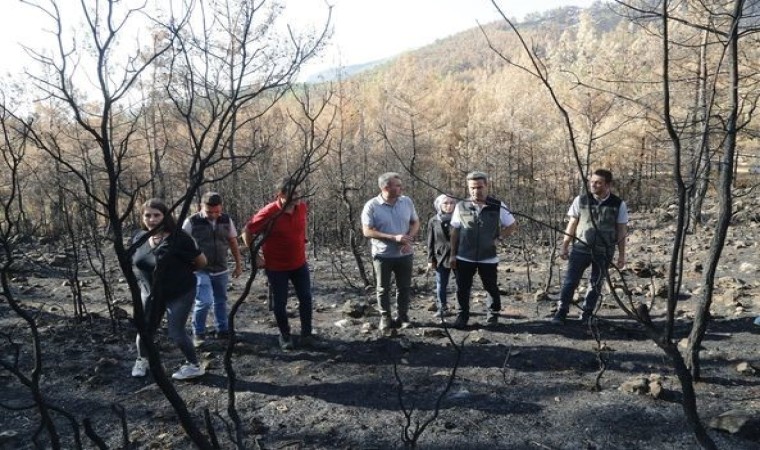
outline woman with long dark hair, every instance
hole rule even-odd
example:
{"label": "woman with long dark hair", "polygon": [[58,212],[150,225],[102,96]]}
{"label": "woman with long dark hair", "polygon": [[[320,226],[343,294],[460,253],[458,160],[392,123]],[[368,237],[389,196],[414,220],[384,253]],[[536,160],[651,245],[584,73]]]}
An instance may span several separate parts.
{"label": "woman with long dark hair", "polygon": [[[135,251],[132,260],[140,288],[145,318],[151,335],[157,330],[164,313],[167,317],[169,338],[181,349],[186,361],[172,376],[173,380],[184,380],[198,377],[206,373],[200,365],[191,340],[186,330],[186,322],[193,307],[196,287],[196,279],[193,271],[204,267],[207,263],[206,258],[191,237],[177,226],[165,203],[159,199],[153,198],[142,204],[141,226],[143,230],[132,239],[135,243],[146,234],[150,233],[150,237]],[[149,367],[146,357],[146,350],[139,332],[136,339],[138,356],[132,371],[132,377],[144,377]]]}

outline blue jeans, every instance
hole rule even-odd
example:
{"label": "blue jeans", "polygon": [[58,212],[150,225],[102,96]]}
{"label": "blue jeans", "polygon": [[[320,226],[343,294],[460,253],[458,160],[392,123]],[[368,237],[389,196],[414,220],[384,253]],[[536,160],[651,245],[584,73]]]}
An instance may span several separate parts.
{"label": "blue jeans", "polygon": [[574,294],[581,280],[586,269],[591,265],[591,272],[589,278],[589,289],[582,305],[582,310],[587,313],[592,313],[595,308],[598,299],[600,295],[601,289],[606,276],[612,255],[596,254],[581,252],[572,249],[568,259],[568,263],[558,305],[558,309],[567,313]]}
{"label": "blue jeans", "polygon": [[395,275],[397,291],[396,299],[397,307],[397,318],[404,321],[408,321],[408,312],[409,308],[413,263],[413,255],[409,255],[395,258],[387,258],[375,257],[373,261],[376,277],[376,291],[379,313],[384,316],[390,316],[391,310],[390,300],[391,282],[391,275]]}
{"label": "blue jeans", "polygon": [[438,264],[435,270],[436,294],[436,302],[439,312],[443,309],[447,308],[447,292],[451,271],[451,269],[443,266],[442,264]]}
{"label": "blue jeans", "polygon": [[229,272],[212,276],[206,271],[196,271],[197,289],[192,323],[195,335],[202,335],[205,333],[207,316],[212,304],[217,332],[228,332],[227,301],[227,289],[229,282]]}
{"label": "blue jeans", "polygon": [[470,299],[472,286],[475,273],[478,273],[484,290],[487,292],[487,316],[498,314],[501,309],[500,293],[499,292],[497,278],[497,263],[478,263],[460,260],[457,260],[457,268],[455,272],[457,287],[457,298],[460,310],[460,315],[469,319],[470,307]]}
{"label": "blue jeans", "polygon": [[268,280],[272,297],[273,309],[278,328],[283,337],[289,337],[291,331],[288,321],[287,312],[288,280],[292,283],[299,302],[298,306],[301,325],[301,336],[310,336],[312,333],[312,297],[309,271],[307,263],[300,267],[300,268],[288,271],[279,271],[265,270]]}

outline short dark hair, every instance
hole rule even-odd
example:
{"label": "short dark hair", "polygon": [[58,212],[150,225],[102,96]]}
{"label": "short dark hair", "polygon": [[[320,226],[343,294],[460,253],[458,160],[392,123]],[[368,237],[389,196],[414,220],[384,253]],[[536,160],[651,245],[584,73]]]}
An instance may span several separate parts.
{"label": "short dark hair", "polygon": [[606,169],[596,169],[592,174],[603,178],[607,184],[611,184],[613,180],[612,172]]}
{"label": "short dark hair", "polygon": [[482,180],[487,183],[488,181],[488,177],[486,173],[479,171],[473,171],[469,173],[468,173],[466,177],[467,182],[468,181],[473,180]]}
{"label": "short dark hair", "polygon": [[203,194],[201,201],[201,203],[210,206],[215,206],[223,204],[221,195],[218,192],[210,191]]}
{"label": "short dark hair", "polygon": [[[162,223],[159,225],[158,229],[171,233],[176,229],[176,222],[169,209],[163,200],[156,198],[152,198],[143,203],[141,210],[141,214],[148,208],[159,210],[164,216]],[[140,225],[143,230],[147,230],[147,227],[142,219],[140,221]]]}
{"label": "short dark hair", "polygon": [[296,190],[297,184],[296,180],[288,176],[282,178],[278,184],[278,194],[282,194],[289,195]]}

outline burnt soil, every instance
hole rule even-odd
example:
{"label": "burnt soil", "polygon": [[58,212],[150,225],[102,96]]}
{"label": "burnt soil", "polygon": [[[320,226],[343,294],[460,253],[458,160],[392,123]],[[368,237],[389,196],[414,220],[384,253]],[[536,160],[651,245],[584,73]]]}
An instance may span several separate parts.
{"label": "burnt soil", "polygon": [[[318,349],[280,350],[263,274],[258,275],[237,316],[233,363],[238,377],[236,400],[249,448],[360,449],[403,448],[406,419],[401,404],[411,412],[411,428],[437,414],[417,440],[419,448],[590,449],[690,449],[698,447],[681,408],[681,387],[666,356],[607,294],[591,327],[572,319],[562,327],[548,323],[557,291],[557,265],[547,298],[536,294],[547,279],[548,250],[537,249],[528,264],[514,246],[503,248],[499,274],[503,306],[501,322],[494,328],[484,328],[484,295],[476,281],[469,329],[448,331],[462,351],[454,379],[447,385],[458,355],[442,324],[432,318],[434,278],[427,273],[421,247],[417,252],[411,317],[416,326],[387,333],[378,332],[373,292],[348,286],[335,261],[351,266],[349,255],[324,251],[311,256],[314,302],[314,325],[323,345]],[[95,277],[83,270],[88,312],[85,323],[73,321],[70,290],[61,277],[49,271],[35,270],[15,275],[13,294],[37,318],[43,353],[42,388],[46,400],[81,420],[87,417],[110,448],[123,448],[122,428],[112,405],[120,405],[126,412],[127,435],[131,448],[193,448],[174,412],[149,375],[142,379],[129,376],[136,353],[126,283],[115,284],[118,306],[125,314],[114,333]],[[729,410],[760,411],[760,375],[740,373],[736,368],[742,361],[760,369],[759,328],[751,323],[760,312],[756,222],[748,222],[732,229],[719,272],[713,318],[702,347],[702,380],[695,385],[702,423]],[[652,319],[661,325],[666,301],[655,295],[664,283],[663,272],[669,259],[669,225],[639,217],[638,229],[632,229],[628,267],[650,266],[652,277],[638,277],[631,269],[623,272],[636,301],[652,304]],[[209,339],[199,351],[208,373],[198,380],[177,383],[175,387],[200,425],[208,408],[223,448],[234,448],[227,433],[227,378],[221,361],[227,341]],[[0,448],[34,448],[33,437],[40,423],[35,409],[18,409],[32,404],[29,393],[10,372],[0,371],[0,397],[3,408],[0,414]],[[684,290],[676,312],[675,341],[687,337],[701,289],[700,263],[705,261],[707,240],[701,238],[686,251]],[[20,362],[28,376],[32,352],[28,328],[2,299],[0,306],[3,361],[12,362],[13,343],[18,344]],[[735,435],[710,429],[710,435],[720,449],[760,449],[759,437],[745,429]],[[659,397],[619,389],[623,383],[637,377],[660,380],[663,388]],[[181,362],[181,355],[161,331],[158,340],[165,369],[172,372]],[[62,416],[54,413],[64,448],[74,448],[72,428]],[[250,271],[231,283],[230,302],[238,299]],[[299,328],[295,299],[289,301],[294,334]],[[84,436],[84,448],[97,448]],[[42,433],[42,447],[49,446]]]}

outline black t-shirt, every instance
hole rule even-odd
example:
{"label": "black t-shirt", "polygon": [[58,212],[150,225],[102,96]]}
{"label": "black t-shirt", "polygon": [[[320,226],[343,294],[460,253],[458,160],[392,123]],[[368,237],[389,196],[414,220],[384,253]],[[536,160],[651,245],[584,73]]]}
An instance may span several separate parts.
{"label": "black t-shirt", "polygon": [[[180,296],[195,287],[196,283],[193,261],[201,252],[192,237],[182,230],[178,230],[162,240],[156,247],[151,247],[149,240],[138,247],[133,256],[132,260],[140,286],[146,293],[150,292],[153,285],[154,277],[156,277],[155,289],[160,292],[152,292],[154,298],[160,298],[167,300]],[[139,233],[133,238],[133,243],[146,233],[144,231]]]}

